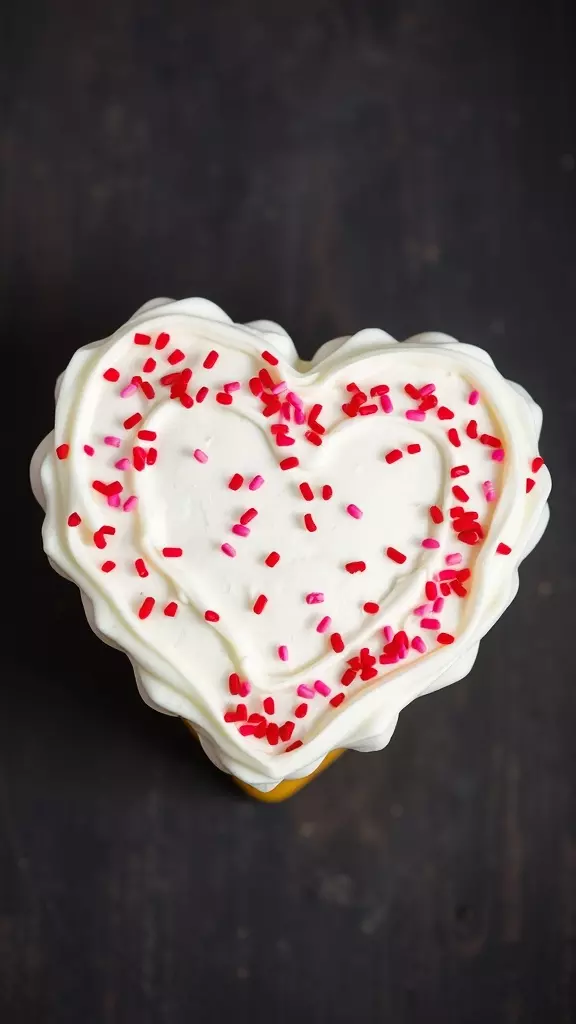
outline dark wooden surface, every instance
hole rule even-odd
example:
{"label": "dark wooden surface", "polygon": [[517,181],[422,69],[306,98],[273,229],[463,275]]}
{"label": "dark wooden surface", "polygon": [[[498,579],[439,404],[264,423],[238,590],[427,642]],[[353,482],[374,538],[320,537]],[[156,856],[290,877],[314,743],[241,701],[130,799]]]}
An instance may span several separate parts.
{"label": "dark wooden surface", "polygon": [[[2,654],[0,733],[0,1018],[4,1024],[165,1024],[238,1020],[340,1024],[352,1021],[398,1024],[563,1024],[576,1019],[576,838],[574,834],[576,346],[574,22],[569,3],[401,0],[395,2],[122,0],[92,4],[53,2],[9,4],[2,17],[2,247],[0,275],[5,407],[2,426],[4,486]],[[520,380],[546,409],[542,448],[554,476],[552,522],[544,541],[522,569],[520,595],[486,640],[470,678],[407,709],[385,753],[347,756],[291,803],[267,808],[248,801],[201,757],[179,722],[153,713],[139,700],[126,658],[100,644],[85,625],[76,590],[51,572],[40,550],[40,513],[27,492],[26,461],[51,422],[53,380],[77,347],[112,330],[145,299],[157,295],[208,295],[238,319],[270,317],[283,323],[306,355],[327,337],[375,324],[400,337],[434,327],[490,349],[503,373]]]}

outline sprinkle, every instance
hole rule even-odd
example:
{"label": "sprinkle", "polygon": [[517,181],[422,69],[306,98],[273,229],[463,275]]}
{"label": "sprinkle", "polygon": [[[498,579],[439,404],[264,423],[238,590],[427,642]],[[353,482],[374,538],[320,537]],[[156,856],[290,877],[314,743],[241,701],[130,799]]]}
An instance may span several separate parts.
{"label": "sprinkle", "polygon": [[374,602],[366,602],[363,606],[363,610],[368,614],[377,614],[379,610],[379,605]]}
{"label": "sprinkle", "polygon": [[370,389],[370,393],[371,397],[384,395],[389,392],[389,386],[385,384],[375,386]]}
{"label": "sprinkle", "polygon": [[288,661],[289,654],[288,649],[286,645],[280,645],[278,648],[278,657],[284,662]]}
{"label": "sprinkle", "polygon": [[345,694],[340,693],[331,699],[329,703],[334,707],[340,706],[345,699]]}
{"label": "sprinkle", "polygon": [[321,680],[315,680],[314,685],[314,689],[323,696],[326,697],[331,693],[331,688],[325,683]]}
{"label": "sprinkle", "polygon": [[167,358],[167,362],[171,365],[174,365],[186,358],[185,355],[180,349],[174,349]]}
{"label": "sprinkle", "polygon": [[532,461],[531,465],[531,469],[533,473],[537,473],[544,464],[544,460],[541,456],[536,456]]}
{"label": "sprinkle", "polygon": [[434,538],[426,538],[422,540],[421,545],[423,548],[430,549],[440,548],[440,542]]}
{"label": "sprinkle", "polygon": [[260,615],[264,609],[269,599],[264,595],[260,594],[257,598],[253,606],[253,611],[256,615]]}
{"label": "sprinkle", "polygon": [[332,621],[330,616],[326,616],[321,619],[316,628],[317,633],[325,633],[330,626]]}
{"label": "sprinkle", "polygon": [[234,382],[229,382],[223,385],[223,390],[228,394],[232,393],[240,389],[241,385],[239,381],[232,381]]}
{"label": "sprinkle", "polygon": [[480,535],[476,530],[472,529],[467,529],[458,533],[458,539],[462,542],[471,545],[475,545],[480,539]]}
{"label": "sprinkle", "polygon": [[457,579],[453,581],[451,581],[450,586],[452,590],[457,596],[462,597],[466,597],[468,592]]}
{"label": "sprinkle", "polygon": [[428,581],[425,586],[425,590],[426,596],[429,601],[433,601],[437,595],[437,588],[435,583],[431,581]]}
{"label": "sprinkle", "polygon": [[161,550],[164,557],[181,557],[183,553],[183,549],[179,547],[165,547]]}
{"label": "sprinkle", "polygon": [[137,392],[137,387],[135,383],[130,383],[121,390],[120,395],[121,398],[126,398],[132,395]]}
{"label": "sprinkle", "polygon": [[348,573],[352,574],[365,571],[366,567],[366,563],[360,560],[358,561],[353,561],[345,564],[345,568]]}
{"label": "sprinkle", "polygon": [[378,412],[378,406],[375,404],[367,404],[369,405],[364,405],[360,407],[358,411],[361,416],[370,415],[374,414]]}
{"label": "sprinkle", "polygon": [[461,476],[468,475],[470,471],[468,466],[464,464],[459,466],[453,467],[450,472],[451,478],[456,478]]}
{"label": "sprinkle", "polygon": [[123,505],[123,511],[128,512],[132,510],[137,507],[138,501],[137,496],[132,495],[127,498]]}
{"label": "sprinkle", "polygon": [[324,485],[322,488],[322,496],[323,500],[328,500],[332,497],[333,493],[333,488],[329,485]]}
{"label": "sprinkle", "polygon": [[263,699],[263,710],[267,715],[271,715],[275,713],[275,703],[272,697],[269,696]]}
{"label": "sprinkle", "polygon": [[138,616],[141,620],[145,619],[149,616],[153,609],[155,604],[155,599],[152,597],[146,597],[142,603],[138,611]]}
{"label": "sprinkle", "polygon": [[137,435],[139,439],[148,441],[152,441],[156,440],[157,436],[156,432],[148,429],[139,430]]}
{"label": "sprinkle", "polygon": [[454,413],[448,408],[444,406],[440,406],[437,410],[437,414],[439,419],[443,420],[450,419],[454,418]]}
{"label": "sprinkle", "polygon": [[168,344],[170,339],[170,335],[166,332],[161,332],[158,336],[155,343],[155,350],[163,350]]}
{"label": "sprinkle", "polygon": [[156,361],[150,356],[144,363],[142,368],[142,372],[146,373],[150,373],[154,371],[156,367]]}
{"label": "sprinkle", "polygon": [[178,396],[180,401],[181,405],[186,408],[191,408],[194,403],[194,399],[188,394],[185,393]]}
{"label": "sprinkle", "polygon": [[95,450],[92,446],[85,444],[83,447],[84,452],[89,456],[93,456],[95,454]]}
{"label": "sprinkle", "polygon": [[280,381],[271,388],[272,394],[277,396],[287,391],[287,385],[285,381]]}
{"label": "sprinkle", "polygon": [[280,556],[277,552],[273,551],[265,558],[265,564],[270,567],[274,567],[280,560]]}
{"label": "sprinkle", "polygon": [[422,654],[426,652],[427,648],[425,643],[421,637],[415,636],[411,642],[411,647],[418,652]]}
{"label": "sprinkle", "polygon": [[438,506],[434,505],[430,507],[429,512],[431,518],[434,524],[439,524],[443,522],[444,518],[443,514],[441,510]]}
{"label": "sprinkle", "polygon": [[245,537],[250,536],[250,530],[247,526],[240,524],[234,524],[231,529],[234,534],[238,536]]}
{"label": "sprinkle", "polygon": [[484,433],[481,434],[479,439],[482,444],[490,446],[494,448],[502,448],[502,443],[500,439],[488,434]]}
{"label": "sprinkle", "polygon": [[457,428],[451,428],[447,431],[447,435],[449,442],[455,447],[460,447],[461,443],[460,438],[456,429]]}
{"label": "sprinkle", "polygon": [[322,438],[315,432],[310,430],[305,432],[305,437],[308,441],[316,446],[320,446],[322,443]]}
{"label": "sprinkle", "polygon": [[425,603],[414,608],[414,615],[420,617],[429,613],[432,609],[432,603]]}
{"label": "sprinkle", "polygon": [[442,632],[437,635],[436,639],[440,644],[447,645],[454,643],[454,636],[447,633]]}
{"label": "sprinkle", "polygon": [[266,728],[266,739],[269,745],[276,746],[279,740],[279,728],[276,723],[270,722]]}
{"label": "sprinkle", "polygon": [[107,573],[111,572],[116,566],[116,562],[109,560],[103,563],[100,568],[102,572]]}
{"label": "sprinkle", "polygon": [[341,653],[344,649],[344,641],[339,633],[333,633],[330,637],[330,642],[333,649],[335,653]]}
{"label": "sprinkle", "polygon": [[417,443],[407,444],[407,449],[406,449],[408,454],[415,454],[421,452],[421,445]]}
{"label": "sprinkle", "polygon": [[303,409],[297,407],[294,411],[294,420],[297,425],[303,425],[305,422],[305,415]]}
{"label": "sprinkle", "polygon": [[251,491],[259,489],[264,483],[264,478],[260,475],[256,475],[250,482],[248,486]]}
{"label": "sprinkle", "polygon": [[302,740],[297,740],[287,747],[286,748],[285,752],[290,752],[301,747],[303,744]]}
{"label": "sprinkle", "polygon": [[306,595],[305,600],[308,605],[312,605],[316,604],[323,603],[325,599],[324,593],[320,592],[312,592]]}
{"label": "sprinkle", "polygon": [[236,472],[230,480],[228,485],[229,489],[236,491],[241,487],[244,482],[244,479],[242,475]]}
{"label": "sprinkle", "polygon": [[141,558],[137,558],[134,563],[136,570],[137,574],[142,578],[146,578],[149,574],[148,570],[143,559]]}
{"label": "sprinkle", "polygon": [[251,508],[244,512],[240,518],[241,525],[245,526],[249,523],[258,515],[258,510]]}
{"label": "sprinkle", "polygon": [[140,413],[135,413],[126,419],[123,424],[125,430],[129,430],[142,420],[142,417]]}
{"label": "sprinkle", "polygon": [[219,404],[224,405],[231,405],[233,400],[231,395],[224,392],[218,392],[216,395],[216,400]]}
{"label": "sprinkle", "polygon": [[121,444],[121,438],[114,436],[109,435],[104,437],[104,444],[109,446],[118,448]]}
{"label": "sprinkle", "polygon": [[445,602],[443,597],[438,597],[434,602],[432,610],[436,614],[441,613],[444,607]]}
{"label": "sprinkle", "polygon": [[460,501],[466,502],[469,500],[469,496],[465,490],[459,485],[452,486],[452,492],[455,498]]}
{"label": "sprinkle", "polygon": [[446,582],[441,582],[440,585],[441,593],[445,596],[449,596],[450,592],[450,584]]}
{"label": "sprinkle", "polygon": [[533,488],[535,485],[535,480],[531,478],[528,477],[526,480],[526,493],[530,493]]}
{"label": "sprinkle", "polygon": [[393,547],[389,546],[386,550],[386,554],[390,559],[399,564],[403,564],[406,560],[407,556],[397,550]]}
{"label": "sprinkle", "polygon": [[308,513],[304,515],[304,523],[307,531],[312,533],[317,531],[317,527],[311,514]]}
{"label": "sprinkle", "polygon": [[208,460],[208,456],[205,452],[200,449],[195,449],[193,453],[194,459],[200,463],[205,464]]}
{"label": "sprinkle", "polygon": [[388,452],[385,456],[385,460],[388,464],[392,464],[401,459],[403,454],[400,449],[395,449]]}
{"label": "sprinkle", "polygon": [[311,501],[315,498],[312,490],[310,486],[307,482],[304,482],[299,485],[299,489],[301,493],[303,498],[307,501]]}
{"label": "sprinkle", "polygon": [[492,460],[499,462],[503,462],[505,455],[504,450],[500,448],[501,449],[494,449],[491,454]]}
{"label": "sprinkle", "polygon": [[468,437],[472,439],[476,439],[478,435],[478,431],[477,424],[476,420],[473,419],[469,421],[466,427],[466,433]]}
{"label": "sprinkle", "polygon": [[436,389],[435,384],[429,383],[419,389],[419,394],[424,397],[433,393]]}
{"label": "sprinkle", "polygon": [[138,471],[142,471],[145,467],[146,463],[146,454],[144,449],[138,446],[133,448],[132,452],[134,468]]}
{"label": "sprinkle", "polygon": [[299,464],[299,460],[295,457],[290,457],[283,460],[279,463],[281,469],[284,471],[297,467]]}
{"label": "sprinkle", "polygon": [[440,628],[440,621],[435,618],[422,618],[420,622],[420,626],[425,629],[436,630]]}
{"label": "sprinkle", "polygon": [[163,614],[168,617],[175,617],[178,610],[178,606],[176,602],[169,602],[163,610]]}
{"label": "sprinkle", "polygon": [[346,385],[346,390],[350,393],[356,393],[360,391],[359,387],[353,382],[351,382]]}
{"label": "sprinkle", "polygon": [[250,390],[255,397],[259,397],[263,391],[263,387],[261,382],[258,377],[252,377],[249,382],[249,386]]}
{"label": "sprinkle", "polygon": [[295,709],[294,714],[296,718],[300,719],[304,718],[307,714],[308,710],[308,705],[304,704],[299,704]]}
{"label": "sprinkle", "polygon": [[107,503],[109,507],[117,508],[120,506],[121,502],[119,494],[109,494],[107,497]]}
{"label": "sprinkle", "polygon": [[511,553],[511,547],[503,542],[500,542],[496,548],[496,552],[500,554],[507,555]]}
{"label": "sprinkle", "polygon": [[414,421],[418,421],[420,422],[425,420],[425,412],[417,410],[410,409],[405,412],[405,416],[407,420]]}
{"label": "sprinkle", "polygon": [[259,371],[258,376],[264,388],[268,389],[270,392],[275,387],[275,383],[267,369],[263,368]]}
{"label": "sprinkle", "polygon": [[417,401],[420,397],[420,391],[412,384],[410,383],[404,386],[404,391],[412,398]]}
{"label": "sprinkle", "polygon": [[209,390],[206,386],[202,386],[198,391],[196,395],[196,400],[198,403],[202,403],[208,395]]}
{"label": "sprinkle", "polygon": [[479,402],[480,398],[480,393],[476,390],[472,390],[468,397],[468,403],[471,405],[475,405]]}
{"label": "sprinkle", "polygon": [[305,684],[300,684],[297,688],[297,695],[303,698],[308,699],[313,699],[315,695],[315,690],[311,687]]}
{"label": "sprinkle", "polygon": [[484,496],[487,502],[495,501],[496,493],[494,486],[491,481],[484,481],[482,484],[482,488]]}
{"label": "sprinkle", "polygon": [[387,394],[380,395],[380,401],[381,407],[384,413],[391,413],[393,410],[393,404],[390,398]]}
{"label": "sprinkle", "polygon": [[151,336],[138,332],[136,332],[133,339],[135,344],[144,346],[150,344],[151,340]]}
{"label": "sprinkle", "polygon": [[120,372],[116,369],[111,367],[104,371],[103,376],[107,381],[113,382],[117,382],[120,376]]}
{"label": "sprinkle", "polygon": [[278,359],[272,354],[266,350],[261,353],[261,357],[272,366],[278,365]]}
{"label": "sprinkle", "polygon": [[56,455],[59,460],[64,460],[68,457],[69,451],[69,444],[65,443],[59,445],[56,449]]}
{"label": "sprinkle", "polygon": [[459,553],[451,553],[445,556],[445,562],[447,566],[451,566],[459,564],[462,562],[462,555]]}
{"label": "sprinkle", "polygon": [[362,519],[363,513],[355,504],[350,504],[346,506],[346,510],[351,517],[357,520]]}
{"label": "sprinkle", "polygon": [[75,527],[81,524],[81,518],[79,514],[74,512],[68,516],[67,523],[69,527]]}
{"label": "sprinkle", "polygon": [[239,695],[242,697],[246,697],[250,694],[251,690],[251,685],[248,681],[244,680],[239,683]]}
{"label": "sprinkle", "polygon": [[394,634],[391,625],[385,625],[382,630],[383,635],[386,642],[390,643],[393,639]]}
{"label": "sprinkle", "polygon": [[223,553],[232,558],[236,556],[236,550],[233,546],[226,542],[221,545],[221,549]]}
{"label": "sprinkle", "polygon": [[215,364],[218,360],[219,356],[217,352],[212,349],[205,358],[203,362],[203,367],[207,369],[211,369]]}
{"label": "sprinkle", "polygon": [[220,618],[219,614],[212,610],[207,610],[204,614],[205,620],[211,622],[218,622]]}
{"label": "sprinkle", "polygon": [[150,466],[154,465],[157,459],[157,450],[152,446],[148,451],[146,455],[146,464]]}

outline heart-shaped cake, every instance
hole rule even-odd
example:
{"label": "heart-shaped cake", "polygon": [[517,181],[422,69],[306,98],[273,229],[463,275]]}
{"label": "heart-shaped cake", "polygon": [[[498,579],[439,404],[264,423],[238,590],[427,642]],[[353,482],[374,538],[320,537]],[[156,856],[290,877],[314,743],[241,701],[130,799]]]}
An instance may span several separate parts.
{"label": "heart-shaped cake", "polygon": [[282,780],[306,777],[335,748],[379,749],[389,741],[401,709],[417,696],[455,681],[470,671],[480,640],[516,594],[519,563],[538,540],[546,524],[550,477],[537,450],[542,414],[524,390],[500,376],[486,352],[438,333],[421,334],[401,343],[373,328],[324,344],[311,362],[301,362],[291,340],[279,326],[266,320],[238,326],[206,299],[149,302],[112,337],[78,350],[58,384],[55,429],[34,455],[33,489],[46,511],[43,535],[46,552],[57,569],[79,585],[92,628],[130,656],[142,695],[152,706],[190,721],[212,761],[245,782],[269,791]]}

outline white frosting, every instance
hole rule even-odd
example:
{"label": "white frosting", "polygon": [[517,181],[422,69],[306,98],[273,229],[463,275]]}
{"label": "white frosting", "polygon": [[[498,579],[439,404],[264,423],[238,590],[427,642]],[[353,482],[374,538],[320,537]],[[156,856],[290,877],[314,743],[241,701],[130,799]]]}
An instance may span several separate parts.
{"label": "white frosting", "polygon": [[[481,638],[517,593],[519,563],[538,540],[546,524],[550,478],[545,466],[531,473],[541,422],[540,410],[522,389],[502,378],[485,352],[438,333],[421,334],[401,343],[373,328],[323,345],[311,363],[302,363],[288,334],[269,320],[238,326],[210,301],[150,302],[109,339],[82,348],[74,355],[58,386],[55,430],[37,451],[32,468],[33,488],[45,510],[44,547],[54,567],[79,585],[92,628],[130,656],[143,697],[155,707],[193,722],[206,752],[218,766],[263,789],[309,774],[332,748],[374,750],[388,743],[401,709],[419,695],[456,681],[471,669]],[[304,438],[309,425],[286,424],[296,443],[277,448],[270,428],[280,417],[263,418],[262,403],[246,385],[263,367],[302,399],[306,413],[318,402],[325,431],[319,448]],[[442,570],[448,553],[460,554],[472,573],[465,599],[452,593],[437,616],[442,628],[425,630],[413,609],[426,602],[423,586]],[[383,652],[382,626],[425,639],[427,653],[412,650],[395,664],[376,664],[378,677],[341,686],[346,662],[366,646],[376,658]],[[224,722],[224,714],[241,702],[254,714],[268,695],[275,699],[271,722],[294,722],[292,739],[275,744],[239,732],[240,722]],[[440,404],[454,410],[454,419],[442,420],[432,408],[422,423],[407,420],[405,413],[418,406],[403,390],[409,381],[419,388],[433,381]],[[460,542],[451,527],[450,506],[476,509],[486,536],[474,546]],[[187,366],[194,371],[187,390],[193,397],[204,384],[211,391],[203,402],[186,409],[158,379]],[[348,418],[341,409],[352,397],[345,387],[352,380],[379,406],[377,414]],[[129,512],[113,507],[91,486],[94,480],[122,483],[121,501],[136,495],[139,504]],[[114,468],[120,458],[132,459],[133,445],[158,449],[158,460],[143,471]],[[505,461],[492,461],[493,448],[465,435],[470,418],[478,421],[478,431],[502,438]],[[140,390],[122,399],[120,393],[137,373],[152,383],[156,397],[148,400]],[[320,679],[332,689],[329,697],[299,698],[297,688]],[[236,536],[230,528],[248,508],[258,509],[247,537]],[[395,411],[385,414],[369,389],[386,382]],[[228,679],[232,671],[251,684],[249,697],[231,696]],[[219,405],[214,394],[231,381],[242,382],[230,405]],[[105,523],[115,527],[103,550],[94,545],[94,533]],[[150,616],[140,620],[137,610],[148,595],[156,601]],[[335,653],[328,638],[336,631],[345,639],[344,653]],[[433,504],[443,507],[444,523],[433,525],[428,511]],[[466,504],[450,495],[453,485],[463,485],[471,498]],[[298,468],[283,472],[277,464],[292,455],[300,459]],[[487,504],[481,483],[493,481],[497,499]],[[402,565],[386,556],[388,545],[408,556]],[[450,467],[467,464],[470,474],[451,480]],[[201,365],[210,349],[220,356],[212,370]],[[252,610],[259,593],[269,598],[262,615]],[[367,569],[350,575],[343,566],[358,559]],[[270,551],[280,552],[281,560],[273,569],[263,561]],[[143,557],[150,575],[142,580],[133,565]],[[305,595],[322,591],[324,603],[307,605]],[[121,372],[117,384],[102,377],[110,366]],[[144,419],[126,430],[123,421],[137,411]],[[306,502],[298,488],[306,480],[315,498]],[[160,331],[171,337],[164,350],[154,349]],[[236,472],[246,481],[238,491],[227,486]],[[142,428],[158,434],[153,442],[135,438]],[[315,626],[327,614],[333,623],[322,635]],[[454,448],[446,434],[456,427],[462,446]],[[163,557],[164,547],[181,547],[182,557]],[[151,336],[150,345],[134,344],[135,331]],[[178,348],[186,359],[173,366],[166,360]],[[278,357],[278,367],[261,360],[263,349]],[[455,637],[449,646],[435,642],[439,631]],[[266,481],[257,491],[247,487],[256,473]],[[391,465],[383,456],[397,448],[404,454]],[[438,539],[438,549],[421,548],[425,537]],[[175,618],[162,613],[171,601],[179,605]],[[58,459],[54,448],[69,444],[68,458]],[[317,531],[305,529],[304,514],[312,514]],[[320,497],[324,483],[334,488],[330,501]],[[481,394],[478,406],[467,404],[473,388]],[[67,517],[76,511],[83,522],[70,528]],[[359,520],[346,512],[349,503],[363,511]],[[367,615],[364,602],[377,602],[380,611]],[[218,612],[219,622],[204,621],[207,609]],[[226,557],[221,544],[232,544],[237,557]],[[336,708],[328,701],[341,692],[346,700]],[[154,371],[141,370],[148,357],[157,361]],[[506,556],[495,551],[501,541],[513,550]],[[118,449],[103,442],[110,435],[122,441]],[[308,705],[305,719],[293,714],[300,704]],[[277,656],[281,644],[289,648],[287,662]],[[409,456],[406,447],[417,442],[422,450]],[[109,559],[116,565],[108,574],[100,568]],[[208,462],[196,461],[194,450],[205,452]],[[534,479],[533,489],[526,494],[526,477]]]}

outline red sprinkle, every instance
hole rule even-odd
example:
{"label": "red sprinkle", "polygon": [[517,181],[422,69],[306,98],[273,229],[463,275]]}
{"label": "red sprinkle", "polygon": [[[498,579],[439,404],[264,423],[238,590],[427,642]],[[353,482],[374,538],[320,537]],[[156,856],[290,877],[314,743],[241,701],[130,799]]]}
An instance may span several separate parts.
{"label": "red sprinkle", "polygon": [[455,447],[460,447],[461,443],[460,438],[456,429],[457,428],[450,428],[447,433],[448,438],[451,444]]}
{"label": "red sprinkle", "polygon": [[446,582],[441,582],[440,585],[440,589],[443,596],[445,597],[449,596],[451,591],[450,588],[450,584]]}
{"label": "red sprinkle", "polygon": [[253,607],[253,612],[258,615],[260,615],[264,609],[269,599],[264,595],[260,594],[256,600]]}
{"label": "red sprinkle", "polygon": [[502,448],[502,441],[498,438],[488,434],[484,433],[481,434],[479,439],[482,444],[487,445],[494,448]]}
{"label": "red sprinkle", "polygon": [[178,610],[178,606],[176,602],[169,602],[163,610],[163,614],[168,617],[174,617]]}
{"label": "red sprinkle", "polygon": [[322,439],[319,434],[311,430],[306,431],[304,436],[308,441],[316,446],[320,446],[322,443]]}
{"label": "red sprinkle", "polygon": [[348,573],[352,574],[365,571],[366,567],[366,563],[363,561],[353,561],[345,564],[345,568]]}
{"label": "red sprinkle", "polygon": [[141,558],[137,558],[134,564],[138,575],[142,578],[148,577],[149,573],[145,564],[144,560]]}
{"label": "red sprinkle", "polygon": [[104,379],[111,382],[115,382],[119,380],[120,374],[118,370],[112,367],[104,371],[103,375]]}
{"label": "red sprinkle", "polygon": [[150,344],[151,340],[151,336],[138,332],[136,332],[133,339],[135,344],[144,346]]}
{"label": "red sprinkle", "polygon": [[437,410],[438,419],[445,420],[454,418],[454,413],[448,408],[443,406],[439,406]]}
{"label": "red sprinkle", "polygon": [[179,349],[174,349],[167,358],[167,362],[171,365],[175,365],[185,359],[185,354]]}
{"label": "red sprinkle", "polygon": [[264,388],[271,390],[275,387],[275,383],[270,374],[264,367],[259,371],[258,376]]}
{"label": "red sprinkle", "polygon": [[315,498],[312,490],[310,486],[307,482],[304,482],[299,485],[299,488],[303,498],[307,501],[311,501]]}
{"label": "red sprinkle", "polygon": [[469,496],[462,487],[456,485],[452,487],[452,493],[456,499],[465,502],[469,501]]}
{"label": "red sprinkle", "polygon": [[183,553],[183,549],[179,547],[163,547],[162,552],[164,557],[181,557]]}
{"label": "red sprinkle", "polygon": [[405,385],[404,390],[409,396],[416,401],[420,400],[421,396],[420,392],[413,384],[409,383],[409,384]]}
{"label": "red sprinkle", "polygon": [[324,485],[322,488],[322,497],[324,500],[328,500],[332,497],[333,493],[333,488],[329,485]]}
{"label": "red sprinkle", "polygon": [[392,464],[402,458],[403,454],[400,449],[395,449],[388,452],[385,456],[385,460],[388,464]]}
{"label": "red sprinkle", "polygon": [[333,633],[330,637],[330,642],[333,649],[336,653],[341,653],[344,649],[344,641],[339,633]]}
{"label": "red sprinkle", "polygon": [[67,520],[68,526],[73,527],[79,526],[82,520],[78,513],[74,512],[69,515]]}
{"label": "red sprinkle", "polygon": [[218,392],[216,395],[216,400],[219,404],[224,405],[231,405],[233,401],[232,395],[225,392]]}
{"label": "red sprinkle", "polygon": [[265,558],[265,564],[270,567],[274,567],[280,560],[280,556],[277,552],[273,551]]}
{"label": "red sprinkle", "polygon": [[374,602],[366,602],[363,606],[364,611],[369,614],[376,614],[379,610],[379,605]]}
{"label": "red sprinkle", "polygon": [[459,466],[453,467],[450,472],[451,478],[457,478],[461,476],[468,475],[470,471],[468,466],[464,464]]}
{"label": "red sprinkle", "polygon": [[503,542],[500,542],[496,548],[496,552],[505,555],[511,554],[511,547]]}
{"label": "red sprinkle", "polygon": [[156,432],[150,430],[144,429],[139,431],[137,435],[139,439],[150,441],[155,440],[157,436]]}
{"label": "red sprinkle", "polygon": [[211,369],[215,364],[218,360],[219,356],[217,352],[212,349],[205,358],[203,362],[203,367],[207,369]]}
{"label": "red sprinkle", "polygon": [[432,601],[436,599],[437,595],[437,589],[436,584],[432,581],[428,581],[425,586],[425,593],[428,601]]}
{"label": "red sprinkle", "polygon": [[370,389],[370,397],[379,396],[389,393],[389,386],[384,384],[375,386]]}
{"label": "red sprinkle", "polygon": [[135,413],[126,419],[123,424],[124,429],[129,430],[133,427],[137,425],[142,419],[142,415],[139,413]]}
{"label": "red sprinkle", "polygon": [[243,485],[244,479],[242,475],[236,472],[230,480],[228,485],[229,489],[236,491]]}
{"label": "red sprinkle", "polygon": [[333,697],[329,702],[333,707],[337,707],[341,705],[345,699],[345,694],[341,693]]}
{"label": "red sprinkle", "polygon": [[531,468],[533,473],[537,473],[544,464],[544,459],[539,456],[532,460]]}
{"label": "red sprinkle", "polygon": [[535,480],[529,477],[526,480],[526,493],[530,493],[530,492],[533,488],[535,485]]}
{"label": "red sprinkle", "polygon": [[202,403],[208,395],[209,389],[205,386],[201,386],[196,395],[196,400],[198,403]]}
{"label": "red sprinkle", "polygon": [[204,614],[205,620],[211,622],[218,622],[220,618],[219,614],[212,610],[207,610]]}
{"label": "red sprinkle", "polygon": [[429,508],[430,517],[435,524],[439,524],[443,522],[444,518],[443,514],[441,510],[438,506],[434,505]]}
{"label": "red sprinkle", "polygon": [[301,719],[305,717],[308,711],[308,707],[306,704],[302,703],[295,708],[294,714],[296,718]]}
{"label": "red sprinkle", "polygon": [[304,743],[300,740],[297,740],[287,747],[285,752],[290,752],[301,747]]}
{"label": "red sprinkle", "polygon": [[104,573],[108,573],[112,571],[116,567],[116,563],[110,560],[108,560],[101,565],[101,569]]}
{"label": "red sprinkle", "polygon": [[69,451],[69,444],[63,443],[56,448],[56,454],[59,460],[64,460],[68,457]]}
{"label": "red sprinkle", "polygon": [[249,523],[258,515],[258,511],[254,508],[251,508],[245,511],[240,518],[240,523],[245,526]]}
{"label": "red sprinkle", "polygon": [[170,339],[170,335],[166,332],[160,332],[156,340],[155,345],[156,350],[163,350],[168,344]]}
{"label": "red sprinkle", "polygon": [[275,713],[275,703],[273,698],[269,696],[269,697],[264,698],[263,703],[263,709],[266,714],[271,715]]}
{"label": "red sprinkle", "polygon": [[146,455],[146,464],[151,466],[154,465],[157,459],[157,450],[152,446],[148,451]]}
{"label": "red sprinkle", "polygon": [[278,359],[272,354],[266,350],[261,353],[261,357],[268,363],[273,366],[278,365]]}
{"label": "red sprinkle", "polygon": [[269,745],[277,745],[279,738],[279,728],[276,723],[270,722],[266,728],[266,738]]}
{"label": "red sprinkle", "polygon": [[440,644],[447,645],[454,643],[454,636],[447,633],[442,632],[437,635],[436,639]]}
{"label": "red sprinkle", "polygon": [[476,439],[478,435],[478,431],[477,424],[476,420],[473,419],[469,421],[466,427],[466,433],[468,437],[472,439]]}
{"label": "red sprinkle", "polygon": [[317,527],[311,514],[308,513],[304,515],[304,523],[306,528],[308,532],[316,532]]}
{"label": "red sprinkle", "polygon": [[138,615],[141,620],[145,619],[149,616],[153,609],[155,604],[155,599],[152,597],[146,597],[139,608]]}
{"label": "red sprinkle", "polygon": [[297,467],[299,464],[298,458],[294,457],[288,457],[279,463],[280,468],[284,471]]}
{"label": "red sprinkle", "polygon": [[390,559],[399,564],[403,564],[406,560],[406,555],[400,552],[396,549],[390,546],[386,550],[386,554]]}
{"label": "red sprinkle", "polygon": [[417,443],[407,444],[407,450],[408,454],[415,454],[420,452],[421,448],[420,444]]}
{"label": "red sprinkle", "polygon": [[280,739],[285,742],[289,741],[293,733],[295,726],[292,721],[287,721],[280,727],[279,731]]}
{"label": "red sprinkle", "polygon": [[249,382],[249,386],[250,390],[255,397],[259,397],[263,391],[263,386],[261,382],[258,377],[252,377]]}
{"label": "red sprinkle", "polygon": [[142,368],[142,372],[146,373],[150,373],[154,371],[156,367],[156,361],[150,356],[144,363]]}

